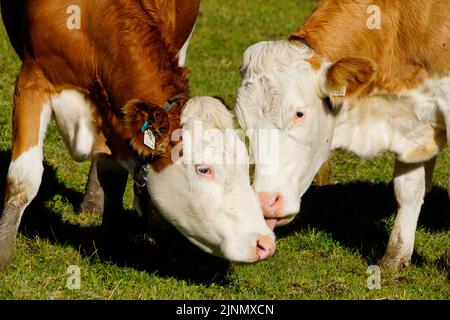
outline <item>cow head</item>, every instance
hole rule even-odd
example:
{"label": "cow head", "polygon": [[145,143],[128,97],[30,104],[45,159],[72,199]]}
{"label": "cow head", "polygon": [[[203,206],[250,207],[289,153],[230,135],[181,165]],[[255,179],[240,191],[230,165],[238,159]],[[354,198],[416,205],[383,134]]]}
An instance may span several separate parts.
{"label": "cow head", "polygon": [[[266,259],[273,255],[275,248],[275,236],[266,223],[256,195],[249,182],[249,160],[245,146],[233,128],[233,122],[231,114],[221,102],[214,98],[198,97],[188,100],[184,106],[179,123],[181,130],[165,130],[170,127],[171,117],[167,114],[154,112],[153,106],[147,106],[148,113],[154,116],[155,135],[159,137],[161,131],[164,139],[164,134],[170,132],[172,144],[170,153],[157,155],[152,163],[147,166],[147,188],[153,202],[163,217],[192,242],[205,251],[212,254],[232,261],[248,263]],[[167,148],[168,144],[158,138],[154,149]]]}
{"label": "cow head", "polygon": [[[260,42],[249,48],[244,55],[242,70],[243,81],[238,93],[236,111],[240,124],[248,133],[251,150],[256,159],[254,189],[259,193],[261,203],[266,219],[272,220],[271,225],[282,225],[291,221],[299,211],[301,198],[312,182],[316,173],[327,158],[330,152],[336,115],[339,111],[339,104],[344,96],[353,97],[361,93],[372,79],[374,72],[374,64],[369,60],[354,58],[344,59],[333,64],[325,61],[318,63],[312,50],[305,45],[288,41]],[[269,129],[277,130],[278,134],[277,152],[272,153],[268,162],[262,160],[258,153],[264,141],[258,138],[260,131]],[[273,169],[267,170],[268,164]]]}

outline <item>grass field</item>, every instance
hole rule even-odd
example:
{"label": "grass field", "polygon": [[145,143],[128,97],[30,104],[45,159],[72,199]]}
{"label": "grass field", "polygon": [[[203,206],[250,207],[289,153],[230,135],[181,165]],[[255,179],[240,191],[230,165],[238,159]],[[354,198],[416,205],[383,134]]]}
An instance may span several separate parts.
{"label": "grass field", "polygon": [[[326,187],[313,187],[305,196],[299,218],[290,226],[277,230],[277,253],[271,260],[253,265],[233,265],[202,253],[172,230],[161,232],[143,227],[131,208],[132,196],[129,186],[126,194],[123,233],[113,246],[101,236],[101,217],[78,216],[76,212],[87,177],[89,163],[78,164],[72,161],[55,127],[51,124],[45,144],[45,172],[39,195],[25,213],[12,265],[7,271],[0,271],[0,299],[450,299],[449,271],[441,268],[438,259],[450,245],[450,207],[446,184],[450,160],[447,150],[440,155],[434,178],[434,189],[427,198],[420,219],[413,266],[399,273],[381,271],[381,290],[368,290],[366,269],[382,256],[393,222],[396,206],[390,181],[393,169],[393,157],[388,155],[372,161],[362,161],[347,153],[337,152],[332,156],[333,184]],[[300,24],[316,5],[317,1],[295,0],[203,0],[201,12],[189,54],[191,93],[195,95],[220,95],[232,107],[240,80],[239,67],[242,54],[249,45],[261,40],[284,38]],[[0,196],[3,200],[4,183],[10,156],[11,126],[13,86],[20,64],[10,46],[2,25],[0,25]],[[66,271],[71,264],[81,268],[81,290],[68,290],[66,283],[70,275]]]}

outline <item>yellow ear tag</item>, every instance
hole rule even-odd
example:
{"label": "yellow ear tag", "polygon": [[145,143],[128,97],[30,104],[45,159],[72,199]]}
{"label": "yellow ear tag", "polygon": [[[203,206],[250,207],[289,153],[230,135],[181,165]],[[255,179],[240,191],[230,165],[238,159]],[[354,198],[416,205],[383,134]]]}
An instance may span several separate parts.
{"label": "yellow ear tag", "polygon": [[346,88],[345,86],[339,89],[337,89],[331,93],[331,96],[334,97],[345,97],[346,95]]}

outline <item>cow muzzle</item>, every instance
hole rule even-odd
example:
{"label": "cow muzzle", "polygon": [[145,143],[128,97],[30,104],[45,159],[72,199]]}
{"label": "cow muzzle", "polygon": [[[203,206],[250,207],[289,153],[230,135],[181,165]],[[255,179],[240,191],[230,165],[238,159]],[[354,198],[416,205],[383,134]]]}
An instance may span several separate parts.
{"label": "cow muzzle", "polygon": [[285,225],[291,222],[295,218],[296,214],[284,213],[283,210],[283,206],[284,200],[282,195],[278,193],[259,193],[258,195],[260,203],[261,208],[263,212],[266,223],[272,231],[275,227]]}

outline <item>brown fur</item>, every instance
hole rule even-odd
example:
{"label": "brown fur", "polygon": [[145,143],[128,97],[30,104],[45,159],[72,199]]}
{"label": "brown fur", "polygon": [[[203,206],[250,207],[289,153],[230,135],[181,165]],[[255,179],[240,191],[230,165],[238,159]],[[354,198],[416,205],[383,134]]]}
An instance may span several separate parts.
{"label": "brown fur", "polygon": [[52,86],[46,79],[40,70],[36,70],[34,63],[24,63],[16,83],[16,88],[14,98],[13,123],[13,135],[15,140],[13,144],[12,153],[12,160],[15,160],[24,152],[38,144],[39,134],[39,123],[40,115],[45,104],[50,101],[50,96],[53,92]]}
{"label": "brown fur", "polygon": [[168,44],[169,52],[174,55],[178,53],[188,37],[196,20],[199,9],[200,1],[184,0],[153,0],[141,0],[143,6],[152,18],[156,21],[158,21],[159,30],[165,43]]}
{"label": "brown fur", "polygon": [[[164,129],[157,142],[158,156],[167,156],[170,152],[170,133],[179,127],[180,106],[168,113],[161,108],[156,113],[156,109],[177,93],[188,92],[187,70],[179,67],[177,53],[189,36],[198,13],[199,1],[125,0],[106,1],[72,0],[51,0],[33,1],[19,0],[16,5],[9,4],[9,0],[2,0],[2,13],[14,47],[24,61],[25,66],[32,66],[31,70],[22,70],[18,83],[13,122],[15,126],[14,136],[13,159],[37,143],[37,132],[36,119],[29,114],[40,115],[39,109],[50,96],[66,89],[76,89],[86,94],[95,103],[94,120],[100,142],[96,142],[96,149],[108,152],[108,148],[116,157],[121,158],[136,154],[148,156],[155,151],[143,145],[143,136],[136,128],[140,125],[135,121],[145,121],[143,114],[157,114],[156,122]],[[69,30],[66,26],[68,15],[65,10],[71,5],[78,5],[81,9],[81,30]],[[144,101],[148,109],[138,116],[130,114],[130,110],[125,107],[135,100]],[[37,90],[28,90],[33,97],[22,97],[22,87],[29,87],[34,85],[39,86]],[[24,79],[24,74],[37,74],[36,84],[28,77]],[[11,19],[24,13],[27,19]],[[101,147],[101,140],[105,140],[108,146]],[[130,141],[134,151],[129,148]],[[133,121],[126,121],[125,116]],[[22,105],[21,101],[29,102]],[[32,106],[29,101],[35,101]]]}
{"label": "brown fur", "polygon": [[[374,80],[373,87],[394,92],[415,87],[425,79],[433,75],[441,76],[450,74],[450,20],[448,16],[450,9],[450,2],[446,0],[343,0],[323,0],[301,28],[290,36],[291,41],[303,41],[312,47],[318,55],[322,55],[331,62],[336,62],[344,58],[358,56],[375,62],[378,71]],[[378,5],[381,10],[381,30],[371,30],[366,26],[370,15],[367,10],[370,5]]]}
{"label": "brown fur", "polygon": [[338,90],[346,86],[347,95],[352,96],[360,94],[368,88],[368,86],[374,79],[376,72],[376,65],[371,60],[358,58],[343,58],[332,65],[327,72],[327,82],[328,90]]}

